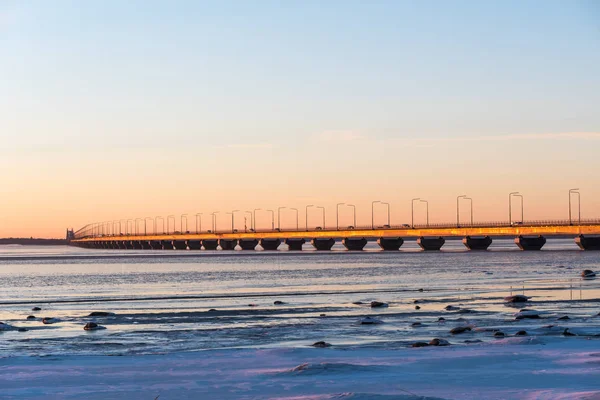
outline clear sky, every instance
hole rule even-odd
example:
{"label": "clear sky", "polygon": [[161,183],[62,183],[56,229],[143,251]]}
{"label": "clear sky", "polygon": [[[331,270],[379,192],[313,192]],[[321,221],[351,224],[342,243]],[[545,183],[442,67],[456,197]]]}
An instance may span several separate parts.
{"label": "clear sky", "polygon": [[[172,214],[221,211],[220,224],[227,225],[226,211],[312,204],[327,206],[328,224],[334,222],[335,202],[356,203],[360,225],[370,223],[370,201],[390,201],[393,224],[410,222],[410,199],[417,196],[429,200],[431,221],[455,221],[455,196],[466,193],[474,199],[475,220],[507,220],[507,193],[519,190],[525,197],[525,219],[567,218],[568,188],[581,188],[583,217],[600,217],[600,2],[596,1],[220,1],[0,1],[0,236],[63,236],[65,227],[79,228],[88,222]],[[292,213],[284,212],[281,225],[292,225]],[[420,208],[414,218],[422,222],[425,213]],[[342,216],[349,223],[350,209],[343,209]],[[266,226],[268,218],[263,214],[257,224]],[[376,217],[383,223],[383,209]]]}

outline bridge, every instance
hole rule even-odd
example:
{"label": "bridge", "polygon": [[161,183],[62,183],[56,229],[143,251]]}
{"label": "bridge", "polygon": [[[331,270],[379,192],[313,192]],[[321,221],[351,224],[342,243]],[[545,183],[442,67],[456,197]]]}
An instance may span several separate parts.
{"label": "bridge", "polygon": [[572,237],[582,250],[600,250],[600,219],[574,221],[569,220],[506,222],[471,223],[464,226],[457,224],[441,224],[409,225],[374,227],[321,227],[306,229],[279,229],[274,227],[265,230],[247,229],[240,231],[233,228],[227,231],[209,230],[156,232],[156,222],[152,233],[147,232],[145,219],[142,232],[136,219],[135,228],[127,222],[125,233],[121,232],[121,223],[110,222],[90,224],[74,232],[70,231],[70,244],[84,248],[138,250],[234,250],[238,248],[242,250],[277,250],[283,245],[287,245],[289,250],[295,251],[302,250],[303,245],[309,243],[317,250],[330,250],[337,241],[341,241],[347,250],[361,251],[369,241],[375,241],[383,251],[398,251],[406,240],[415,240],[424,251],[440,250],[448,238],[461,238],[464,245],[470,250],[487,250],[495,238],[512,237],[520,250],[540,250],[546,242],[546,238],[559,237]]}

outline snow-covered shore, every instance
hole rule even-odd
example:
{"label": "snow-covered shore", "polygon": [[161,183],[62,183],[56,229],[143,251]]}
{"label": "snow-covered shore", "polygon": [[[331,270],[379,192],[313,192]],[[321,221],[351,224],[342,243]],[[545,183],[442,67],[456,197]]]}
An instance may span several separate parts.
{"label": "snow-covered shore", "polygon": [[4,399],[40,398],[49,399],[156,399],[164,400],[173,399],[381,399],[385,398],[502,399],[600,399],[600,339],[551,337],[511,337],[491,343],[403,349],[365,348],[230,349],[142,356],[86,356],[16,357],[0,359],[0,397]]}

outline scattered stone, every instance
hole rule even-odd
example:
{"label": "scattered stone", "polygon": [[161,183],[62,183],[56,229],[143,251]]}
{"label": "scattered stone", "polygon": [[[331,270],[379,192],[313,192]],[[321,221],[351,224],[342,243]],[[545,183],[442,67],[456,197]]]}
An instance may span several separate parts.
{"label": "scattered stone", "polygon": [[419,292],[423,292],[425,290],[423,288],[419,288],[418,290]]}
{"label": "scattered stone", "polygon": [[104,317],[111,316],[115,315],[115,314],[111,312],[95,311],[96,312],[92,312],[87,316],[90,317]]}
{"label": "scattered stone", "polygon": [[84,327],[83,329],[87,331],[104,329],[106,328],[94,322],[88,322]]}
{"label": "scattered stone", "polygon": [[447,341],[448,340],[443,339],[435,338],[429,342],[429,345],[436,346],[447,346],[451,344]]}
{"label": "scattered stone", "polygon": [[516,313],[514,314],[516,320],[529,319],[537,319],[541,318],[539,312],[535,310],[529,310],[523,309]]}
{"label": "scattered stone", "polygon": [[33,306],[32,311],[41,311],[41,308],[39,307],[34,307]]}
{"label": "scattered stone", "polygon": [[551,324],[549,325],[545,325],[541,327],[544,328],[550,329],[556,326]]}
{"label": "scattered stone", "polygon": [[528,333],[524,330],[519,330],[521,331],[516,332],[515,336],[526,336],[527,334]]}
{"label": "scattered stone", "polygon": [[413,305],[414,304],[420,303],[420,301],[416,299],[413,301]]}
{"label": "scattered stone", "polygon": [[250,307],[257,307],[257,304],[252,303],[247,305]]}
{"label": "scattered stone", "polygon": [[497,331],[494,333],[494,337],[505,337],[505,334],[504,333],[500,331]]}
{"label": "scattered stone", "polygon": [[331,345],[331,344],[324,341],[319,341],[312,344],[313,347],[322,348],[330,347]]}
{"label": "scattered stone", "polygon": [[581,276],[584,278],[594,278],[596,277],[596,273],[594,271],[587,269],[586,269],[582,271]]}
{"label": "scattered stone", "polygon": [[46,317],[42,319],[42,323],[45,324],[52,324],[56,323],[60,321],[59,319],[48,317]]}
{"label": "scattered stone", "polygon": [[457,313],[461,314],[474,313],[474,311],[470,309],[461,309],[457,311],[459,312]]}
{"label": "scattered stone", "polygon": [[384,322],[380,320],[372,317],[366,317],[360,320],[360,324],[368,325],[375,324],[380,324]]}
{"label": "scattered stone", "polygon": [[424,347],[429,346],[429,344],[425,342],[416,342],[412,344],[411,347],[416,347],[414,348],[420,347]]}
{"label": "scattered stone", "polygon": [[456,306],[450,305],[449,305],[445,307],[445,310],[450,311],[458,310],[461,308]]}
{"label": "scattered stone", "polygon": [[376,301],[372,301],[370,305],[371,307],[371,308],[388,307],[388,304],[383,302]]}
{"label": "scattered stone", "polygon": [[469,331],[471,331],[472,328],[467,326],[461,326],[451,329],[450,332],[452,334],[460,334]]}
{"label": "scattered stone", "polygon": [[415,305],[415,309],[417,310],[421,309],[421,307],[417,305],[416,307]]}
{"label": "scattered stone", "polygon": [[3,322],[0,322],[0,331],[6,331],[15,329],[16,328],[12,326]]}
{"label": "scattered stone", "polygon": [[31,315],[30,315],[25,319],[30,320],[35,320],[36,318],[35,316]]}
{"label": "scattered stone", "polygon": [[571,332],[569,332],[569,328],[565,328],[562,334],[564,336],[577,336],[577,335]]}
{"label": "scattered stone", "polygon": [[566,315],[564,316],[560,316],[562,317],[557,318],[557,320],[570,320],[570,317]]}
{"label": "scattered stone", "polygon": [[470,343],[468,344],[475,343],[482,343],[483,341],[479,339],[467,339],[469,340],[464,340],[464,343]]}
{"label": "scattered stone", "polygon": [[422,323],[420,322],[414,322],[410,325],[413,327],[417,327],[422,326]]}
{"label": "scattered stone", "polygon": [[325,314],[320,314],[320,317],[324,317],[327,315]]}
{"label": "scattered stone", "polygon": [[207,311],[209,312],[216,312],[217,310],[213,308],[212,308]]}
{"label": "scattered stone", "polygon": [[18,328],[18,332],[25,332],[29,330],[25,328]]}
{"label": "scattered stone", "polygon": [[438,322],[444,322],[445,320],[445,318],[443,317],[439,317],[438,320]]}
{"label": "scattered stone", "polygon": [[360,305],[364,304],[364,303],[360,301],[356,301],[356,302],[351,303],[355,305]]}
{"label": "scattered stone", "polygon": [[514,296],[509,296],[504,298],[504,301],[508,303],[514,303],[527,302],[530,298],[530,297],[522,295],[512,295]]}
{"label": "scattered stone", "polygon": [[276,300],[278,301],[274,301],[274,305],[281,305],[286,304],[282,301]]}

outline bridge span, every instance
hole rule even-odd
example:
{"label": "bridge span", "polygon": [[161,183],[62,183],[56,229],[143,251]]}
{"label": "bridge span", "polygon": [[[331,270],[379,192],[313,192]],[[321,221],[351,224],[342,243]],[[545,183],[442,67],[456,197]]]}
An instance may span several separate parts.
{"label": "bridge span", "polygon": [[567,221],[549,221],[527,222],[518,225],[502,223],[461,226],[446,224],[422,226],[396,226],[373,228],[358,227],[297,230],[286,230],[282,229],[217,232],[178,232],[145,234],[140,232],[126,233],[104,233],[86,226],[72,235],[70,244],[86,248],[111,249],[154,250],[233,250],[238,248],[242,250],[278,250],[283,243],[291,250],[302,250],[303,245],[309,243],[317,250],[330,250],[336,242],[340,241],[349,250],[361,251],[369,241],[376,241],[383,251],[398,251],[405,240],[415,240],[424,251],[441,250],[447,238],[461,238],[464,245],[471,250],[487,250],[496,237],[514,237],[515,244],[522,250],[540,250],[546,242],[546,238],[559,237],[572,237],[582,250],[600,250],[600,220],[589,220],[581,223],[572,224]]}

